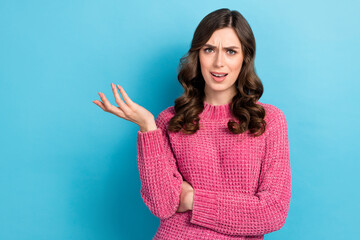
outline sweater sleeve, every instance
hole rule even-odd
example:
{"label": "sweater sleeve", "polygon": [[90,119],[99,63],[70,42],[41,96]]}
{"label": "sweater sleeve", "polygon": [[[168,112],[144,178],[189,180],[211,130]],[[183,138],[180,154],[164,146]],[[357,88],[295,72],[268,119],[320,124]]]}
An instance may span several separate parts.
{"label": "sweater sleeve", "polygon": [[191,223],[206,227],[225,234],[234,235],[242,235],[251,236],[262,235],[279,230],[285,223],[289,209],[291,193],[291,175],[287,125],[285,117],[282,111],[279,108],[273,119],[268,125],[268,135],[266,136],[266,144],[265,157],[262,161],[257,192],[254,194],[249,194],[230,192],[218,192],[202,189],[194,189],[194,198]]}
{"label": "sweater sleeve", "polygon": [[181,188],[183,180],[182,175],[179,173],[174,155],[171,148],[167,132],[167,123],[165,120],[166,112],[162,111],[158,116],[156,120],[157,129],[155,130],[144,132],[138,131],[137,138],[137,149],[138,151],[137,162],[141,183],[141,187],[140,194],[145,204],[156,217],[163,219],[170,217],[175,214],[179,205],[179,197],[181,192]]}

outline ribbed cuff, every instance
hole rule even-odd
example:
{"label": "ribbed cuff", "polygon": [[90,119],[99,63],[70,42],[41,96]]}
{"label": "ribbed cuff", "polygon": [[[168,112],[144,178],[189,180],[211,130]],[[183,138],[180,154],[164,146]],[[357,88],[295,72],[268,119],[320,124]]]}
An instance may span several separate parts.
{"label": "ribbed cuff", "polygon": [[207,190],[199,189],[194,189],[194,199],[193,203],[192,216],[190,220],[191,223],[207,227],[216,226],[217,219],[218,201],[216,192]]}
{"label": "ribbed cuff", "polygon": [[152,157],[163,152],[163,136],[162,131],[159,127],[158,129],[145,132],[138,131],[137,138],[137,148],[139,157],[143,158]]}

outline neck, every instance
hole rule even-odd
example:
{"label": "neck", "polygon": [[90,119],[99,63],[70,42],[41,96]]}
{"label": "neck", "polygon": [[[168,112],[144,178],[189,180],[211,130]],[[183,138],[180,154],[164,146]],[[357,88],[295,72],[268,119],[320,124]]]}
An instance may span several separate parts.
{"label": "neck", "polygon": [[205,96],[204,101],[212,105],[224,105],[232,101],[232,100],[237,93],[237,91],[235,85],[235,83],[232,87],[223,91],[219,91],[215,92],[212,90],[206,85],[204,89]]}

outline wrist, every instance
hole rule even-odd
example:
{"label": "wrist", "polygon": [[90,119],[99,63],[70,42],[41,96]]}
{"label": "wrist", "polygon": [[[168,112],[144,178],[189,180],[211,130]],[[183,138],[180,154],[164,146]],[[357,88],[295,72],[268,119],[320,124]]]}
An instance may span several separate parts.
{"label": "wrist", "polygon": [[155,123],[151,123],[143,126],[140,126],[140,130],[141,132],[145,132],[152,131],[157,129],[157,127]]}

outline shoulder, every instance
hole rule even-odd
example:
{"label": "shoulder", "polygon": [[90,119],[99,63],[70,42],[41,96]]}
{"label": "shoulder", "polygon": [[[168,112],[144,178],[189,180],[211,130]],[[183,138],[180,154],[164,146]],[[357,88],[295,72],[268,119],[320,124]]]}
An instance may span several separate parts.
{"label": "shoulder", "polygon": [[267,103],[259,102],[259,101],[256,103],[264,107],[265,111],[265,117],[264,119],[269,126],[270,127],[274,125],[285,125],[286,127],[286,120],[284,112],[281,109],[274,105]]}
{"label": "shoulder", "polygon": [[166,127],[171,118],[175,115],[175,111],[174,106],[170,106],[168,107],[159,113],[156,119],[156,123],[159,124],[164,124]]}

